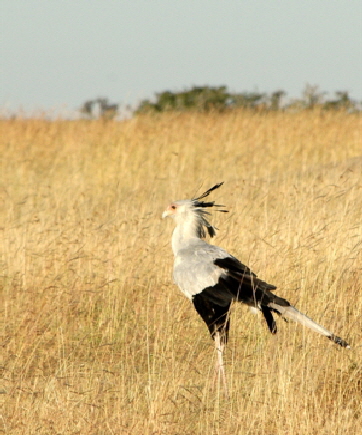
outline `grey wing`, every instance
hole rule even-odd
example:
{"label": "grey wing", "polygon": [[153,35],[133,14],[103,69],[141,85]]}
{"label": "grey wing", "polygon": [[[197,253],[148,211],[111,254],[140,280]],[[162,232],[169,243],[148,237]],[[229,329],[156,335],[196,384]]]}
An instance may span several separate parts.
{"label": "grey wing", "polygon": [[227,252],[221,248],[204,243],[198,246],[194,246],[181,250],[175,259],[173,275],[174,280],[181,290],[188,298],[192,299],[193,296],[202,292],[205,288],[212,287],[218,283],[220,277],[225,271],[213,262],[218,258],[225,258],[229,256]]}

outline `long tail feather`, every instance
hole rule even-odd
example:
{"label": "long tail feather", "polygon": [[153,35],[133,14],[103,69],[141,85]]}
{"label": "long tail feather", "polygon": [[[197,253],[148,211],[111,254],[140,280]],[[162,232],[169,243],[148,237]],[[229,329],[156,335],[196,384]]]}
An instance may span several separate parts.
{"label": "long tail feather", "polygon": [[332,341],[342,346],[343,347],[350,348],[349,344],[341,338],[332,333],[322,326],[313,321],[312,319],[298,311],[296,308],[291,305],[287,306],[281,306],[275,303],[271,303],[267,305],[273,310],[280,314],[284,318],[288,318],[293,320],[305,326],[318,333],[327,337]]}

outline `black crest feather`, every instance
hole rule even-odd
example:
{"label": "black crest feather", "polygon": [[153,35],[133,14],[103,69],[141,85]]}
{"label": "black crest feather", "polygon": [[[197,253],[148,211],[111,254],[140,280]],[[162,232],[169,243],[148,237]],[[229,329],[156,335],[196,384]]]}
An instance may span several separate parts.
{"label": "black crest feather", "polygon": [[[200,196],[192,199],[193,202],[195,207],[200,207],[204,208],[211,207],[226,207],[223,205],[214,204],[216,203],[213,201],[207,202],[199,201],[202,199],[207,197],[213,191],[217,189],[222,186],[225,182],[221,182],[206,191]],[[223,212],[228,212],[228,210],[217,210]]]}
{"label": "black crest feather", "polygon": [[[210,224],[206,218],[206,216],[211,214],[207,211],[202,209],[212,207],[225,207],[225,206],[217,204],[213,201],[208,202],[200,201],[202,199],[207,197],[213,191],[217,189],[222,186],[225,182],[221,182],[206,191],[200,196],[192,199],[193,205],[198,216],[199,222],[200,225],[198,229],[199,233],[199,237],[205,237],[205,232],[203,227],[206,227],[210,237],[214,237],[216,233],[215,228]],[[228,212],[228,210],[216,209],[216,211],[224,212]]]}
{"label": "black crest feather", "polygon": [[225,182],[221,182],[217,184],[203,193],[202,195],[198,197],[193,199],[194,200],[196,201],[202,199],[206,197],[213,191],[217,189],[223,185],[224,183]]}

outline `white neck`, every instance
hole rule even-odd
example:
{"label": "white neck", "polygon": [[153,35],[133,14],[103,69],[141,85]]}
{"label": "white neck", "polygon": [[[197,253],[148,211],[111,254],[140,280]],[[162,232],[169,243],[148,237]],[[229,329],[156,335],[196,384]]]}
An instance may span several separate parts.
{"label": "white neck", "polygon": [[197,221],[192,215],[187,219],[182,220],[182,222],[177,225],[173,232],[172,239],[172,249],[175,257],[177,255],[178,251],[184,247],[188,246],[192,240],[199,239],[197,228]]}

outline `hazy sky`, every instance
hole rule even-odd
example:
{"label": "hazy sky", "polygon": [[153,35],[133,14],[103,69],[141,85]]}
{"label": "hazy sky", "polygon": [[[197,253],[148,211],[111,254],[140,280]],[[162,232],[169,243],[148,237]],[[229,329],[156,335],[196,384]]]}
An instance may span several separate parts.
{"label": "hazy sky", "polygon": [[0,108],[18,109],[21,105],[25,110],[58,110],[65,106],[71,110],[76,109],[86,100],[106,95],[113,103],[134,104],[141,99],[153,97],[155,92],[166,90],[179,91],[194,85],[227,85],[232,92],[252,91],[271,92],[283,88],[288,94],[288,98],[299,97],[306,84],[318,85],[332,97],[334,91],[347,90],[353,99],[362,100],[362,0],[162,0],[42,0],[0,0],[1,40],[1,75]]}

